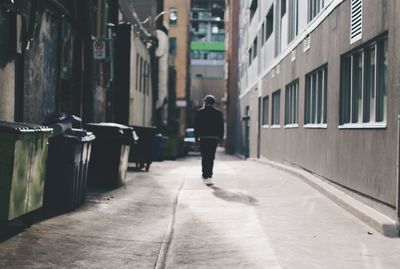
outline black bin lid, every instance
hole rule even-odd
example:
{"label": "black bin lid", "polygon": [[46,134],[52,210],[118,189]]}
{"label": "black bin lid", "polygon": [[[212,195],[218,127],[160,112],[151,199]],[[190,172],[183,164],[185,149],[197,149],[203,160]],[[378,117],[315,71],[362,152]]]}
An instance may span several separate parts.
{"label": "black bin lid", "polygon": [[40,133],[38,132],[45,133],[50,133],[52,132],[52,128],[48,128],[48,127],[35,124],[16,122],[10,122],[0,121],[0,132],[5,133],[19,134],[28,133]]}
{"label": "black bin lid", "polygon": [[124,138],[128,140],[129,140],[129,142],[133,140],[133,128],[125,125],[115,123],[107,122],[103,122],[99,123],[90,123],[86,124],[86,129],[93,132],[96,136],[96,137],[100,137],[100,136],[104,137],[115,138]]}

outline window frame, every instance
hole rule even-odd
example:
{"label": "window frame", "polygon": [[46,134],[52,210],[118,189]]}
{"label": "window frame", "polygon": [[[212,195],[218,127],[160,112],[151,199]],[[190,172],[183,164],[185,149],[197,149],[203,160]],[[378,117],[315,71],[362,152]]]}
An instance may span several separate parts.
{"label": "window frame", "polygon": [[277,89],[279,90],[275,90],[272,94],[271,115],[271,123],[270,127],[273,128],[281,128],[280,113],[281,93],[281,89]]}
{"label": "window frame", "polygon": [[280,17],[282,18],[287,12],[287,0],[281,0],[280,3]]}
{"label": "window frame", "polygon": [[[328,125],[327,121],[328,99],[327,97],[328,93],[328,65],[327,63],[310,72],[305,76],[305,86],[304,109],[304,128],[318,128],[325,129]],[[320,81],[320,73],[322,77]]]}
{"label": "window frame", "polygon": [[307,22],[309,23],[313,21],[323,10],[326,6],[326,0],[308,0],[307,3]]}
{"label": "window frame", "polygon": [[258,0],[251,0],[250,7],[249,5],[250,15],[250,20],[251,22],[257,12],[258,6]]}
{"label": "window frame", "polygon": [[299,126],[299,79],[297,79],[286,85],[285,90],[285,118],[284,127],[287,128],[298,128]]}
{"label": "window frame", "polygon": [[269,95],[267,95],[263,97],[262,102],[262,126],[263,128],[267,128],[270,126],[270,122],[269,118],[270,114],[269,107],[270,109],[269,100]]}
{"label": "window frame", "polygon": [[[388,113],[387,109],[388,77],[388,66],[385,60],[388,61],[388,34],[387,32],[379,36],[346,53],[341,56],[340,81],[339,116],[339,129],[374,129],[387,128],[387,117]],[[361,101],[356,104],[362,108],[355,107],[354,98],[355,94],[354,89],[355,82],[354,59],[358,53],[362,55]],[[371,90],[371,57],[372,51],[374,52],[373,77],[373,85]],[[355,108],[358,108],[356,115]],[[386,67],[386,73],[383,72]],[[349,70],[352,73],[348,74]]]}
{"label": "window frame", "polygon": [[142,92],[143,84],[143,62],[144,62],[142,57],[140,55],[139,62],[139,92]]}
{"label": "window frame", "polygon": [[253,41],[253,56],[252,54],[253,60],[258,56],[258,37],[257,35]]}
{"label": "window frame", "polygon": [[298,6],[299,8],[298,0],[289,0],[289,13],[288,32],[288,41],[289,43],[295,39],[298,35],[299,15]]}
{"label": "window frame", "polygon": [[[267,42],[271,36],[273,32],[274,28],[274,4],[272,4],[266,16],[265,36],[265,42]],[[269,21],[270,19],[270,23]]]}

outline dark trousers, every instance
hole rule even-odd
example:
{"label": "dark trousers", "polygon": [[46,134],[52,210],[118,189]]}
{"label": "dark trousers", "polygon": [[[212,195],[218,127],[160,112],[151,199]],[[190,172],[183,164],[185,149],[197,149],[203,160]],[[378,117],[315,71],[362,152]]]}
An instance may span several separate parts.
{"label": "dark trousers", "polygon": [[210,138],[212,139],[200,139],[200,149],[202,157],[202,169],[203,177],[212,177],[213,173],[213,169],[216,150],[218,143],[218,139],[214,139]]}

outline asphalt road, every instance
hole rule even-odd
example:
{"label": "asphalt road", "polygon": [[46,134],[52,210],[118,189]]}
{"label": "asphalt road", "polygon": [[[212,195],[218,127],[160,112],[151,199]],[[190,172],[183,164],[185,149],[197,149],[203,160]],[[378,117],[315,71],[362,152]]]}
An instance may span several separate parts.
{"label": "asphalt road", "polygon": [[152,164],[149,172],[128,172],[128,185],[115,191],[104,190],[91,193],[86,204],[80,209],[70,213],[39,221],[31,227],[26,229],[16,221],[0,232],[0,268],[297,268],[400,268],[400,239],[383,237],[294,176],[261,163],[241,160],[223,154],[220,150],[216,161],[213,187],[206,187],[201,180],[200,158],[195,156],[175,161],[167,161]]}

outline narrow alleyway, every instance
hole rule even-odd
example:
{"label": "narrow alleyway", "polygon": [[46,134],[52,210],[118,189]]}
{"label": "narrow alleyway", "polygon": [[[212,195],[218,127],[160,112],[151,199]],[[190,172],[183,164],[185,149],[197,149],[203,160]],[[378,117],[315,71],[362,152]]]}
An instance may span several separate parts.
{"label": "narrow alleyway", "polygon": [[166,161],[153,164],[149,172],[128,172],[128,186],[114,191],[91,194],[86,204],[80,210],[39,222],[24,231],[15,223],[8,228],[7,234],[2,233],[0,239],[0,268],[297,268],[400,268],[400,239],[382,236],[336,205],[299,179],[293,176],[264,164],[234,158],[219,152],[215,169],[214,187],[206,187],[201,180],[199,156],[193,156],[176,161]]}

